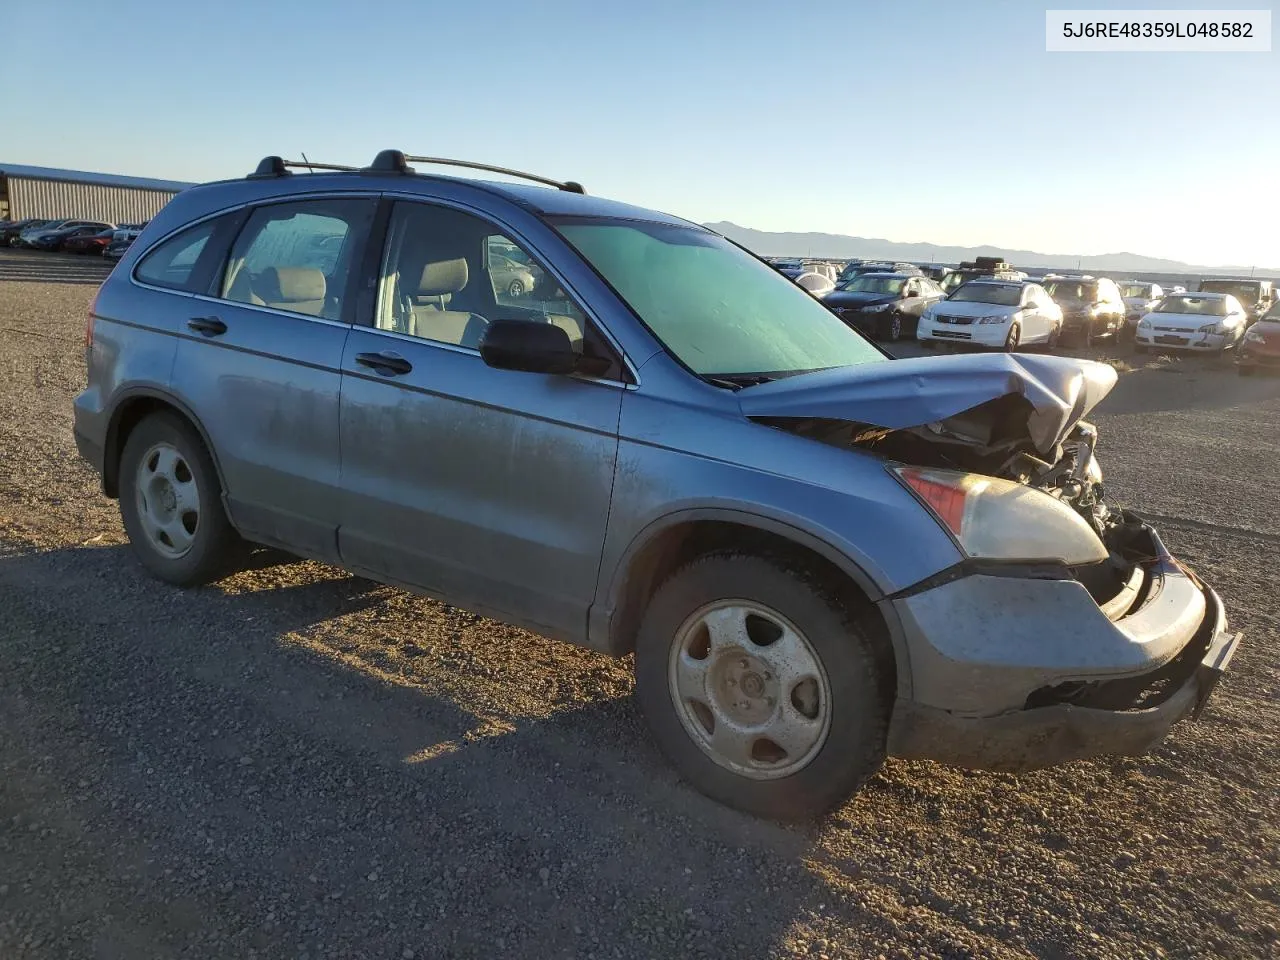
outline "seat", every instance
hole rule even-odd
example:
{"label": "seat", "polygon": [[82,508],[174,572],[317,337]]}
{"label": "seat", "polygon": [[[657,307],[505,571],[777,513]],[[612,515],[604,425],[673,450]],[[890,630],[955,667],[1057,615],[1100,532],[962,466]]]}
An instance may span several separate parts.
{"label": "seat", "polygon": [[253,291],[266,305],[275,309],[320,316],[326,305],[326,280],[322,271],[316,268],[298,267],[269,267],[253,278]]}
{"label": "seat", "polygon": [[411,310],[410,332],[416,337],[467,347],[477,347],[488,323],[484,317],[464,311],[456,311],[447,309],[453,296],[465,288],[469,279],[468,265],[464,257],[447,260],[428,262],[423,269]]}

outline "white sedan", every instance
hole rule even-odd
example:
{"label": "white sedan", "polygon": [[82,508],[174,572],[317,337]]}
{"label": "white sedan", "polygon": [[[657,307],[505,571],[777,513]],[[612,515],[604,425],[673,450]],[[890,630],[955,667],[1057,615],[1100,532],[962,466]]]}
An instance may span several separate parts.
{"label": "white sedan", "polygon": [[917,339],[928,348],[939,342],[965,343],[1014,351],[1020,346],[1034,344],[1056,345],[1063,323],[1062,310],[1039,284],[1012,281],[974,280],[962,284],[947,297],[926,309],[917,327]]}
{"label": "white sedan", "polygon": [[1134,351],[1142,354],[1151,348],[1181,350],[1219,354],[1239,345],[1248,325],[1247,311],[1233,295],[1219,293],[1184,293],[1165,296],[1154,309],[1139,320],[1135,333]]}
{"label": "white sedan", "polygon": [[826,272],[804,272],[795,279],[795,283],[815,296],[821,298],[832,292],[835,287],[835,282]]}

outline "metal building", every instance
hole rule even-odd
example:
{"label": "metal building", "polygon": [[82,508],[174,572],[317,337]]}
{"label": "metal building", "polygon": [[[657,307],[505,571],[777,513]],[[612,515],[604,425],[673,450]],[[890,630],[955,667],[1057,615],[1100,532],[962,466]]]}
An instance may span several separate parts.
{"label": "metal building", "polygon": [[98,173],[0,163],[0,219],[20,220],[28,217],[53,218],[72,217],[118,223],[139,223],[151,219],[174,195],[193,184],[181,182]]}

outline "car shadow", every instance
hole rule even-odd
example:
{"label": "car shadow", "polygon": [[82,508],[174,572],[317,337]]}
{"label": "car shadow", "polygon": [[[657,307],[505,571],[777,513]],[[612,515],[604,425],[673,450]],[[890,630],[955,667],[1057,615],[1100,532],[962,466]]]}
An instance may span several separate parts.
{"label": "car shadow", "polygon": [[33,282],[67,284],[101,284],[110,273],[114,263],[103,259],[100,255],[75,255],[9,248],[0,248],[0,281]]}
{"label": "car shadow", "polygon": [[[185,909],[200,920],[187,931],[162,908],[117,913],[109,930],[91,910],[62,918],[67,929],[97,929],[99,955],[138,954],[161,939],[177,951],[218,930],[230,957],[286,942],[342,942],[350,929],[371,931],[358,950],[368,956],[530,957],[612,955],[616,944],[629,956],[771,956],[798,950],[796,943],[856,931],[871,956],[883,945],[943,938],[943,955],[976,956],[1025,947],[1028,931],[1015,926],[972,933],[964,896],[928,889],[907,866],[930,835],[927,857],[971,857],[973,846],[1002,850],[1001,825],[985,806],[1029,802],[1050,830],[1071,774],[1042,775],[1014,788],[1009,778],[956,773],[934,776],[932,765],[893,763],[838,813],[815,823],[788,827],[739,814],[695,792],[658,756],[628,695],[595,695],[547,713],[520,709],[515,688],[507,710],[425,686],[435,679],[397,676],[372,644],[314,642],[313,628],[376,608],[399,592],[319,565],[304,578],[277,563],[258,566],[281,577],[237,576],[207,587],[182,591],[147,578],[124,546],[15,551],[0,557],[0,662],[1,768],[85,788],[68,798],[82,827],[41,833],[41,853],[54,865],[89,850],[119,863],[177,864],[201,878]],[[13,722],[17,703],[38,704],[41,722]],[[977,825],[957,839],[936,830],[941,819]],[[39,770],[5,756],[18,742]],[[33,809],[8,807],[0,790],[0,814],[22,818]],[[956,881],[973,886],[1000,880],[975,874]],[[966,792],[949,787],[946,780],[969,779]]]}

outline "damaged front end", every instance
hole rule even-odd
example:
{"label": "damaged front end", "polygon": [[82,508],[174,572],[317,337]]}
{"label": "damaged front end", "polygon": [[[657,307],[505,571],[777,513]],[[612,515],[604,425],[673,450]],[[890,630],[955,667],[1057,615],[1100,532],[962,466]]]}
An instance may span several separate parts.
{"label": "damaged front end", "polygon": [[1107,505],[1096,453],[1098,432],[1083,418],[1116,383],[1111,367],[1066,358],[987,356],[887,363],[905,370],[897,382],[878,369],[872,378],[830,372],[826,382],[768,384],[742,391],[744,411],[756,421],[821,442],[878,455],[954,537],[966,560],[881,601],[903,627],[910,658],[910,690],[901,691],[890,727],[889,753],[984,769],[1020,771],[1101,754],[1142,754],[1167,734],[1174,723],[1200,713],[1240,639],[1229,634],[1220,598],[1166,550],[1157,533],[1139,515]]}

